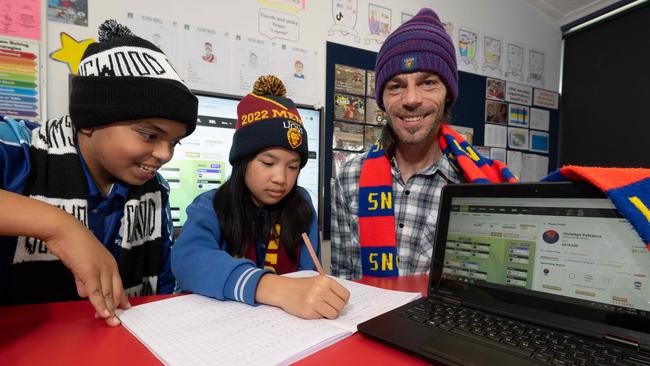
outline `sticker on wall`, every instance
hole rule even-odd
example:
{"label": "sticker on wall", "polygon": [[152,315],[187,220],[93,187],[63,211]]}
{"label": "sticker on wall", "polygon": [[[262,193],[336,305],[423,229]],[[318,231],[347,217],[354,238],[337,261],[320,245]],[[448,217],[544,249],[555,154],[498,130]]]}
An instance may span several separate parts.
{"label": "sticker on wall", "polygon": [[483,36],[483,51],[482,66],[481,68],[484,74],[499,77],[501,77],[502,73],[502,40],[498,38],[490,36]]}
{"label": "sticker on wall", "polygon": [[459,28],[458,39],[458,55],[459,69],[464,69],[467,71],[474,72],[478,70],[477,51],[478,53],[478,33],[464,28]]}
{"label": "sticker on wall", "polygon": [[390,33],[392,14],[391,9],[374,4],[368,3],[368,19],[369,33],[366,37],[365,44],[368,44],[373,41],[380,45]]}
{"label": "sticker on wall", "polygon": [[354,38],[355,42],[360,43],[360,37],[355,29],[358,15],[358,0],[332,0],[332,13],[333,23],[328,32],[328,36],[333,37],[337,32],[345,36],[350,36]]}
{"label": "sticker on wall", "polygon": [[506,65],[505,78],[512,81],[520,82],[524,82],[524,46],[509,42],[507,45],[506,54],[507,54]]}
{"label": "sticker on wall", "polygon": [[545,84],[545,56],[544,52],[538,50],[530,49],[529,52],[529,75],[528,73],[527,83],[536,86],[543,87]]}
{"label": "sticker on wall", "polygon": [[52,60],[68,64],[70,73],[76,75],[78,71],[78,67],[84,52],[90,44],[97,42],[90,38],[78,41],[76,39],[64,32],[60,32],[60,38],[61,48],[58,49],[52,52],[49,56]]}
{"label": "sticker on wall", "polygon": [[88,0],[48,0],[48,7],[47,12],[49,21],[53,21],[62,23],[71,24],[82,26],[88,26]]}

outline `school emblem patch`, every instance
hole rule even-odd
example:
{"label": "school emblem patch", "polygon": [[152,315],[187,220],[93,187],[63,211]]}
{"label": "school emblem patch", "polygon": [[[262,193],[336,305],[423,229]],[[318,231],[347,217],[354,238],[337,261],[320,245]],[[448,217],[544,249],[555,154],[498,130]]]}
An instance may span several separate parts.
{"label": "school emblem patch", "polygon": [[294,149],[298,148],[302,143],[302,136],[298,129],[293,127],[288,129],[287,134],[287,138],[290,146]]}
{"label": "school emblem patch", "polygon": [[408,72],[414,70],[418,67],[417,66],[416,58],[412,56],[408,57],[406,57],[402,59],[402,71]]}

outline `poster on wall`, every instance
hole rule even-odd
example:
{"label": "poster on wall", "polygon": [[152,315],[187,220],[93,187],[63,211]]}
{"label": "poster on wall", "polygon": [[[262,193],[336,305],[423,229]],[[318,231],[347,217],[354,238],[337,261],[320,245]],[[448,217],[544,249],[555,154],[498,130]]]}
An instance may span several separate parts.
{"label": "poster on wall", "polygon": [[62,23],[83,26],[88,26],[88,0],[48,0],[48,6],[47,10],[48,20]]}
{"label": "poster on wall", "polygon": [[502,77],[502,46],[503,42],[500,38],[493,36],[486,35],[483,37],[482,60],[481,70],[484,75],[498,77]]}
{"label": "poster on wall", "polygon": [[335,64],[335,90],[346,93],[350,93],[358,95],[364,95],[366,89],[365,70],[344,65]]}
{"label": "poster on wall", "polygon": [[485,124],[484,137],[484,146],[507,148],[507,127],[505,126],[490,124]]}
{"label": "poster on wall", "polygon": [[506,101],[526,105],[531,105],[532,101],[532,92],[533,88],[522,84],[512,83],[514,82],[507,82],[506,85]]}
{"label": "poster on wall", "polygon": [[507,113],[508,109],[507,103],[500,102],[492,100],[486,100],[485,105],[485,122],[507,125],[508,117]]}
{"label": "poster on wall", "polygon": [[340,122],[335,121],[333,128],[333,149],[341,149],[353,151],[363,151],[364,147],[364,125],[359,124]]}
{"label": "poster on wall", "polygon": [[328,31],[328,37],[334,37],[337,33],[347,37],[351,37],[356,43],[360,43],[360,37],[358,33],[355,29],[358,21],[358,0],[332,0],[332,24]]}
{"label": "poster on wall", "polygon": [[478,70],[478,56],[479,46],[478,42],[479,36],[478,32],[462,26],[458,31],[457,58],[458,66],[458,70],[476,73]]}
{"label": "poster on wall", "polygon": [[176,22],[167,19],[163,19],[143,14],[129,12],[127,15],[127,25],[134,34],[149,41],[162,50],[167,57],[174,68],[180,69],[177,58],[177,51],[178,29]]}
{"label": "poster on wall", "polygon": [[547,108],[552,109],[559,109],[559,94],[554,92],[536,88],[534,90],[533,105]]}
{"label": "poster on wall", "polygon": [[271,49],[267,46],[267,42],[264,40],[236,35],[234,42],[234,51],[233,68],[235,80],[234,94],[245,95],[251,92],[254,83],[260,75],[273,73],[273,68],[271,54]]}
{"label": "poster on wall", "polygon": [[353,95],[338,93],[334,93],[334,118],[338,120],[350,121],[351,122],[365,123],[365,98],[363,97]]}
{"label": "poster on wall", "polygon": [[392,15],[391,9],[376,4],[368,3],[368,24],[369,32],[365,39],[365,45],[369,44],[373,41],[380,45],[390,33],[391,29]]}
{"label": "poster on wall", "polygon": [[529,130],[521,128],[508,127],[508,148],[520,150],[529,150]]}
{"label": "poster on wall", "polygon": [[229,86],[228,82],[230,74],[230,40],[228,34],[222,31],[217,30],[204,27],[199,27],[186,24],[184,27],[184,53],[183,51],[184,78],[188,85],[192,89],[214,92],[223,92],[224,84]]}
{"label": "poster on wall", "polygon": [[530,128],[533,129],[541,130],[545,131],[549,131],[550,119],[550,112],[547,110],[535,108],[531,108]]}
{"label": "poster on wall", "polygon": [[294,102],[306,104],[315,104],[318,98],[315,85],[319,70],[317,62],[316,52],[298,47],[287,45],[282,45],[277,52],[276,72],[284,83],[287,90],[287,97],[291,98]]}
{"label": "poster on wall", "polygon": [[534,152],[549,153],[549,133],[545,132],[530,130],[530,146],[529,150]]}
{"label": "poster on wall", "polygon": [[374,125],[384,125],[387,121],[387,116],[385,112],[379,108],[375,99],[373,98],[366,98],[366,123]]}
{"label": "poster on wall", "polygon": [[19,119],[24,119],[32,121],[39,121],[42,115],[40,105],[42,99],[40,76],[40,44],[36,42],[0,37],[0,115],[10,116]]}
{"label": "poster on wall", "polygon": [[529,127],[529,119],[530,111],[529,107],[513,104],[508,104],[508,125],[518,127]]}
{"label": "poster on wall", "polygon": [[39,41],[41,38],[41,2],[38,0],[0,0],[0,35],[5,36],[21,38],[26,38]]}
{"label": "poster on wall", "polygon": [[492,78],[486,78],[486,98],[489,99],[500,100],[504,100],[505,96],[506,81]]}
{"label": "poster on wall", "polygon": [[509,81],[517,82],[521,83],[525,82],[525,72],[524,68],[525,64],[524,59],[525,52],[525,48],[523,45],[513,42],[508,42],[506,49],[506,64],[504,77]]}
{"label": "poster on wall", "polygon": [[528,72],[527,83],[534,86],[541,87],[545,87],[545,53],[542,51],[534,49],[530,49],[529,52]]}

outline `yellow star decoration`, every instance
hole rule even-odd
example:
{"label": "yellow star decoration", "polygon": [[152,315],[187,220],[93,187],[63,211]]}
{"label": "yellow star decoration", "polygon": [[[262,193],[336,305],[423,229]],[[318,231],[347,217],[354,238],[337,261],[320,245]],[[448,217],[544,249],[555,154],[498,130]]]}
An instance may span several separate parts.
{"label": "yellow star decoration", "polygon": [[61,47],[50,54],[50,58],[56,61],[62,62],[67,64],[72,74],[76,75],[79,64],[86,49],[89,45],[96,42],[95,40],[90,38],[80,41],[78,41],[66,33],[61,31],[60,35]]}

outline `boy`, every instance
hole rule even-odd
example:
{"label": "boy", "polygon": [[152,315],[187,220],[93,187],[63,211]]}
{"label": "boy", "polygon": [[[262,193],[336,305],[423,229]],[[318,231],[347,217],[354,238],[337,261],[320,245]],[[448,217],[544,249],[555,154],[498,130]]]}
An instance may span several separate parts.
{"label": "boy", "polygon": [[[128,29],[111,20],[99,26],[99,43],[91,44],[85,52],[79,66],[78,75],[73,78],[70,100],[70,115],[47,121],[41,127],[7,118],[0,125],[0,188],[49,203],[65,210],[87,226],[117,260],[123,287],[129,296],[172,292],[176,283],[170,270],[169,253],[173,241],[168,198],[169,187],[155,171],[172,158],[174,145],[195,129],[198,101],[179,77],[163,53],[151,43],[133,35]],[[73,276],[41,240],[24,236],[0,237],[0,304],[60,301],[78,298]]]}

